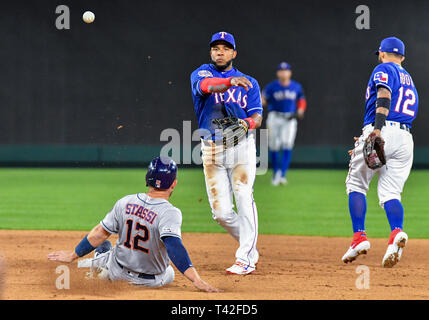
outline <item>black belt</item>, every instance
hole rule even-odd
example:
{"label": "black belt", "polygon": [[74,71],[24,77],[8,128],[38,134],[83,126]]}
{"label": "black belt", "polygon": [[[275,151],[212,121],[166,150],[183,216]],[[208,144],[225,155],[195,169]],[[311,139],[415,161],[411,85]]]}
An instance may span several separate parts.
{"label": "black belt", "polygon": [[[400,128],[400,129],[404,130],[410,133],[411,133],[411,129],[410,128],[407,124],[402,123],[401,122],[399,126]],[[370,124],[374,126],[374,124],[376,123],[374,123],[374,122]]]}
{"label": "black belt", "polygon": [[[155,280],[155,275],[153,275],[142,273],[138,273],[138,278],[146,279],[151,280]],[[115,259],[117,263],[121,268],[122,269],[127,269],[119,263],[117,259]],[[135,273],[137,274],[137,272],[132,272]]]}

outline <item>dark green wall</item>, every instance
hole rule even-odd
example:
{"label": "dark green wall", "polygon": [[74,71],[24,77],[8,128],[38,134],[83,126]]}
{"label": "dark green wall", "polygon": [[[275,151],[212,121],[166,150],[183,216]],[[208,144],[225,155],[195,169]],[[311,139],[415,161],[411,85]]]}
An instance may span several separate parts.
{"label": "dark green wall", "polygon": [[[162,146],[149,146],[145,145],[141,146],[113,146],[105,145],[95,146],[75,145],[71,146],[55,145],[45,145],[41,146],[27,145],[16,145],[4,146],[0,146],[0,166],[31,166],[35,165],[48,166],[145,166],[151,161],[153,157],[158,156]],[[342,147],[320,146],[297,146],[294,150],[292,162],[292,167],[323,167],[348,168],[349,157],[347,153],[347,148]],[[414,165],[417,168],[429,168],[429,148],[418,148],[415,150]]]}

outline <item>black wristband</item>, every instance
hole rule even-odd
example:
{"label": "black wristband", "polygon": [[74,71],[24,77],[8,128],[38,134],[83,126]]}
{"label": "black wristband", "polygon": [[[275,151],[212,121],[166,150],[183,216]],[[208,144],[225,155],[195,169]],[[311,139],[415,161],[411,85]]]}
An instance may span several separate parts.
{"label": "black wristband", "polygon": [[[385,125],[385,121],[387,117],[387,116],[381,113],[377,113],[377,110],[376,112],[374,128],[376,130],[381,130],[381,128]],[[389,98],[377,98],[376,101],[376,111],[378,107],[379,108],[384,108],[388,110],[390,109],[391,99]]]}
{"label": "black wristband", "polygon": [[391,101],[391,99],[389,98],[377,98],[376,101],[376,109],[380,107],[385,108],[388,110],[390,109]]}
{"label": "black wristband", "polygon": [[385,114],[380,113],[376,113],[375,117],[374,130],[381,130],[384,125],[385,125],[385,121],[387,117]]}

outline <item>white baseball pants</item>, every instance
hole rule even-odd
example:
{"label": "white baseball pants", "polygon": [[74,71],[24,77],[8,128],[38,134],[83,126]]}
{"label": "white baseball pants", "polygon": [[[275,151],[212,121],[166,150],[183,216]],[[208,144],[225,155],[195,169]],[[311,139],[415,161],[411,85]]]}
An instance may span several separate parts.
{"label": "white baseball pants", "polygon": [[[235,146],[224,150],[222,146],[216,146],[212,140],[202,140],[201,145],[206,187],[209,201],[214,219],[239,242],[239,247],[236,253],[236,260],[255,268],[258,258],[258,253],[256,248],[258,233],[258,220],[256,204],[253,198],[253,184],[255,179],[256,169],[256,150],[254,134],[249,132],[248,137],[244,139]],[[237,208],[237,214],[234,210],[233,196],[235,200]]]}
{"label": "white baseball pants", "polygon": [[371,180],[376,173],[380,174],[377,188],[380,206],[383,207],[385,202],[394,199],[401,200],[401,194],[405,183],[409,175],[413,161],[413,149],[414,145],[412,135],[407,131],[400,128],[399,122],[386,121],[386,125],[381,129],[381,135],[385,141],[385,145],[386,165],[377,170],[373,170],[367,167],[363,155],[363,145],[365,140],[373,130],[373,125],[368,125],[363,128],[363,133],[356,142],[350,162],[348,175],[346,179],[346,185],[347,193],[355,192],[359,192],[366,195]]}
{"label": "white baseball pants", "polygon": [[293,149],[297,131],[297,119],[287,119],[293,113],[286,113],[274,111],[270,111],[268,115],[267,120],[267,126],[269,138],[269,149],[272,151],[278,151],[286,149]]}

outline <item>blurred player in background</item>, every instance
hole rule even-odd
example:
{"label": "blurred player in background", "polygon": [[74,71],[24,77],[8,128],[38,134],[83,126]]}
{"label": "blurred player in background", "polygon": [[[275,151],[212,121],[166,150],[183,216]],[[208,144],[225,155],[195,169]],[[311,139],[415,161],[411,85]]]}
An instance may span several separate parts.
{"label": "blurred player in background", "polygon": [[[292,73],[290,64],[283,62],[278,65],[277,72],[277,79],[267,85],[262,92],[262,99],[264,107],[268,106],[268,111],[267,126],[269,134],[269,143],[270,155],[273,167],[273,174],[272,185],[287,184],[286,174],[290,164],[295,139],[297,130],[297,119],[302,120],[306,109],[306,99],[301,84],[291,79]],[[279,156],[281,156],[281,163],[279,157]]]}
{"label": "blurred player in background", "polygon": [[[411,132],[411,125],[417,114],[419,101],[415,85],[410,75],[401,65],[405,58],[405,45],[400,39],[393,37],[383,39],[377,53],[380,64],[375,67],[369,80],[366,92],[364,122],[361,136],[355,139],[355,148],[349,152],[351,156],[349,173],[346,179],[346,186],[349,199],[349,209],[353,227],[354,235],[351,245],[342,259],[345,263],[354,261],[359,255],[368,253],[370,246],[365,230],[366,200],[366,195],[370,182],[377,172],[379,176],[377,188],[380,206],[385,210],[391,229],[387,250],[382,260],[382,266],[387,267],[393,267],[401,258],[403,249],[408,240],[408,236],[403,230],[404,211],[401,201],[401,194],[405,183],[409,175],[413,161],[413,138]],[[368,137],[381,137],[384,141],[384,153],[385,165],[380,165],[372,169],[363,156],[367,152],[364,146]],[[372,155],[371,160],[379,156]]]}

